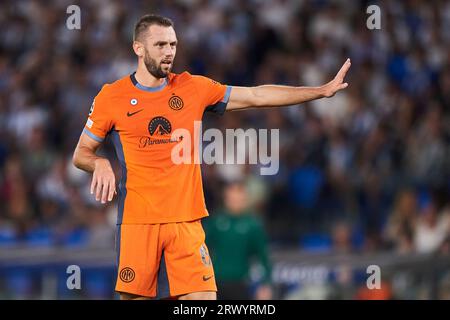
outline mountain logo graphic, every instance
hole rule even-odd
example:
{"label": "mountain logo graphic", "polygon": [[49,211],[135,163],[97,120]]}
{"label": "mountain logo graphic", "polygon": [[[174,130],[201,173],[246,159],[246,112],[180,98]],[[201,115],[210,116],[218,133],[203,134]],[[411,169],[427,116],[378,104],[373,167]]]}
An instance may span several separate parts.
{"label": "mountain logo graphic", "polygon": [[148,129],[151,136],[156,135],[162,136],[171,134],[172,129],[171,124],[168,119],[165,118],[161,116],[158,116],[151,119],[148,126]]}

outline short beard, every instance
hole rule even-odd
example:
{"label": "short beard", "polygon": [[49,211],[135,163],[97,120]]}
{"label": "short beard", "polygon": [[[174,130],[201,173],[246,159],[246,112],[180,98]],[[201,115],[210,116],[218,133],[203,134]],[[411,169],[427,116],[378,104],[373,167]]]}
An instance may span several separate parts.
{"label": "short beard", "polygon": [[166,78],[169,73],[171,69],[170,67],[167,72],[166,72],[161,69],[161,65],[158,66],[156,61],[150,57],[147,51],[145,53],[144,59],[144,63],[149,73],[158,79],[165,78]]}

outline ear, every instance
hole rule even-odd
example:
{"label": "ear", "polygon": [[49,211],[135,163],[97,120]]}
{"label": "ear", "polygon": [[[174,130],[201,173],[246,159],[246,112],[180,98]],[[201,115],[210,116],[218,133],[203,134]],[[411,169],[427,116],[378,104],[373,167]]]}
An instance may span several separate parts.
{"label": "ear", "polygon": [[140,42],[138,41],[134,41],[133,44],[133,49],[135,53],[138,57],[143,57],[145,52],[144,45]]}

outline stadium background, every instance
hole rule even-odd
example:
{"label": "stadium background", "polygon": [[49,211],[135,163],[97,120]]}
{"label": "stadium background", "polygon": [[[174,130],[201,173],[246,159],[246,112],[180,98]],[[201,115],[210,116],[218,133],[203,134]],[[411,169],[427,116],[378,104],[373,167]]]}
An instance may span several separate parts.
{"label": "stadium background", "polygon": [[[255,85],[269,83],[292,85],[319,85],[329,80],[348,56],[353,60],[348,79],[350,87],[333,98],[276,110],[250,111],[205,117],[205,128],[280,128],[280,172],[274,176],[259,176],[258,166],[203,166],[205,194],[211,216],[222,206],[223,186],[229,179],[244,178],[253,210],[263,221],[267,231],[273,269],[272,279],[275,299],[379,298],[450,299],[450,229],[449,225],[450,209],[450,120],[450,1],[351,1],[239,0],[103,1],[23,1],[0,1],[0,297],[8,299],[27,298],[117,298],[112,293],[115,272],[113,251],[116,207],[96,204],[89,192],[90,177],[71,166],[71,157],[94,97],[104,83],[113,81],[133,71],[136,62],[130,46],[133,25],[142,14],[152,12],[168,16],[175,21],[179,43],[174,72],[186,70],[232,85]],[[376,293],[365,290],[366,268],[370,263],[380,265],[386,290]],[[82,290],[67,291],[65,267],[72,263],[82,266]],[[381,30],[368,30],[366,8],[370,3],[381,6]],[[81,30],[68,30],[66,9],[72,3],[81,7]],[[107,143],[101,152],[114,160],[111,146]],[[255,267],[251,280],[256,283],[258,273]]]}

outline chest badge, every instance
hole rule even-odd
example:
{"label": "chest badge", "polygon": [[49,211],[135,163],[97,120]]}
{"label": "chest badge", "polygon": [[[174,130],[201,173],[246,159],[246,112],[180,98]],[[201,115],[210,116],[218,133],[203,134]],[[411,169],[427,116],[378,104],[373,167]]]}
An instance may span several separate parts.
{"label": "chest badge", "polygon": [[181,97],[177,96],[178,95],[174,95],[169,99],[168,103],[170,108],[176,111],[183,109],[184,103]]}

